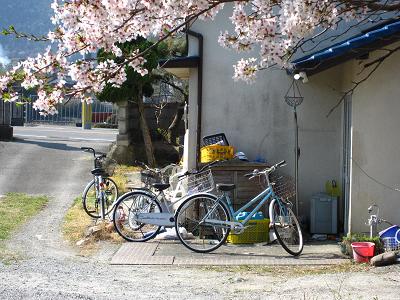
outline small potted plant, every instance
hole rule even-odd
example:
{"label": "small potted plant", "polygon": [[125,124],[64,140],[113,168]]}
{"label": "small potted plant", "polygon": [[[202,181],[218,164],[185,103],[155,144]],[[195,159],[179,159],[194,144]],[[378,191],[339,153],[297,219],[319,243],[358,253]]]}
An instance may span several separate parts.
{"label": "small potted plant", "polygon": [[345,255],[348,256],[353,257],[353,252],[352,250],[351,243],[356,242],[371,242],[375,244],[375,251],[374,255],[377,255],[384,252],[384,248],[382,242],[378,236],[376,237],[370,238],[369,236],[362,234],[349,234],[351,235],[344,236],[339,244],[341,252]]}

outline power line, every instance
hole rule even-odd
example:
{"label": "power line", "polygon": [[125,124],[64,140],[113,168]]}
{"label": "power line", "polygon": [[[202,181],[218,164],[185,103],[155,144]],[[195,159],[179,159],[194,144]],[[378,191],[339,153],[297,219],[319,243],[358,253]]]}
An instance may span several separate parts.
{"label": "power line", "polygon": [[376,179],[367,173],[357,162],[357,161],[352,158],[351,159],[354,163],[362,172],[363,173],[369,178],[373,181],[380,185],[385,187],[393,191],[400,192],[400,189],[398,188],[392,187],[383,183],[380,181]]}

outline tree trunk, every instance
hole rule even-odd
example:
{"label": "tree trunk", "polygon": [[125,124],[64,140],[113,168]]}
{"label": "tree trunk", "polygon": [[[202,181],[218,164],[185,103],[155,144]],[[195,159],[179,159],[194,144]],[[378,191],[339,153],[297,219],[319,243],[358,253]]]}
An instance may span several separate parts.
{"label": "tree trunk", "polygon": [[168,129],[170,140],[169,142],[175,144],[176,144],[176,140],[178,136],[178,132],[180,127],[181,120],[184,113],[184,108],[185,104],[184,103],[182,104],[178,104],[176,113],[175,114],[174,118],[170,125]]}
{"label": "tree trunk", "polygon": [[156,161],[155,159],[153,146],[150,133],[145,116],[143,98],[142,94],[142,90],[140,87],[139,89],[137,101],[138,108],[140,121],[140,125],[142,132],[144,143],[147,159],[148,163],[150,167],[155,167],[156,165]]}

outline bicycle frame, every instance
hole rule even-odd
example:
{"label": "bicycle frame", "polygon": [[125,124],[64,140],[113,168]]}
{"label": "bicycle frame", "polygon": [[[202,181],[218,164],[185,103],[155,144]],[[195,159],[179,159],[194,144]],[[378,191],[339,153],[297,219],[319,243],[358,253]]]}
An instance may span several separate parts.
{"label": "bicycle frame", "polygon": [[180,198],[174,198],[167,202],[167,198],[163,191],[156,194],[145,193],[149,196],[154,198],[158,200],[160,204],[163,211],[166,210],[166,212],[156,213],[139,212],[134,216],[138,222],[155,225],[169,227],[175,227],[175,212],[173,206],[177,203],[183,201],[190,195],[186,195]]}
{"label": "bicycle frame", "polygon": [[[131,192],[138,191],[144,192],[148,196],[156,199],[160,204],[163,212],[159,213],[139,212],[134,215],[137,221],[142,223],[161,226],[170,227],[175,227],[175,210],[172,208],[178,203],[185,200],[189,195],[180,196],[185,192],[182,182],[183,176],[180,180],[179,178],[175,188],[175,189],[167,193],[167,196],[164,191],[160,191],[158,194],[153,193],[150,189],[146,188],[139,189],[135,189]],[[179,177],[183,175],[183,173],[178,173],[173,176]],[[124,198],[124,195],[120,196]],[[119,200],[118,198],[115,202]],[[115,203],[111,204],[114,205]]]}
{"label": "bicycle frame", "polygon": [[[135,220],[141,223],[169,227],[175,227],[175,213],[174,206],[178,203],[185,200],[189,196],[193,195],[185,190],[182,180],[185,176],[192,175],[187,172],[181,172],[173,175],[171,178],[177,178],[177,182],[175,188],[166,195],[164,191],[160,191],[157,195],[151,192],[147,193],[144,191],[148,196],[154,198],[160,203],[162,212],[161,213],[139,212],[135,213]],[[213,162],[206,167],[209,167],[217,162]],[[204,166],[200,171],[205,170]],[[120,198],[124,197],[123,194]],[[145,164],[145,167],[149,168]]]}
{"label": "bicycle frame", "polygon": [[232,205],[231,201],[228,195],[226,194],[223,195],[225,199],[231,214],[231,218],[232,216],[235,220],[239,213],[243,212],[249,207],[254,204],[258,202],[256,206],[250,213],[242,222],[245,226],[248,222],[255,213],[257,213],[260,208],[270,199],[275,197],[275,195],[271,187],[269,185],[268,188],[267,188],[252,199],[247,203],[240,208],[235,212]]}
{"label": "bicycle frame", "polygon": [[[253,215],[257,213],[262,206],[268,201],[272,199],[269,204],[271,206],[272,201],[278,201],[281,208],[283,208],[278,197],[274,194],[271,183],[269,186],[236,211],[233,208],[232,203],[229,197],[226,193],[219,197],[216,202],[207,213],[200,222],[200,223],[204,222],[208,224],[215,225],[226,226],[239,233],[243,230],[245,225],[249,222]],[[210,219],[207,219],[215,210],[220,202],[224,202],[226,205],[232,221],[228,222],[219,221]],[[237,216],[242,212],[243,212],[252,205],[258,203],[255,207],[243,221],[239,222],[235,221]],[[272,211],[269,211],[270,217],[270,223],[273,224],[274,223]]]}
{"label": "bicycle frame", "polygon": [[103,180],[102,176],[94,176],[96,193],[96,199],[100,199],[100,217],[103,221],[105,218],[105,200],[104,189],[101,185],[101,184]]}

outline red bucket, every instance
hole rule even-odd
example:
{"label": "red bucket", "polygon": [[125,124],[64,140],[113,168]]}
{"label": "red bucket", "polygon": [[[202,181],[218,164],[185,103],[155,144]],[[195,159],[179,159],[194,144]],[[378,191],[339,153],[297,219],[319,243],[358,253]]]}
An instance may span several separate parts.
{"label": "red bucket", "polygon": [[374,256],[375,244],[371,242],[354,242],[351,244],[353,251],[353,257],[355,261],[360,263],[365,262],[369,262],[370,258]]}

